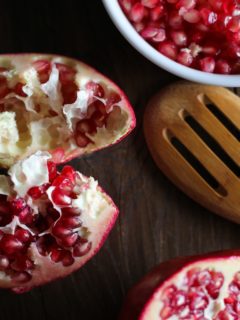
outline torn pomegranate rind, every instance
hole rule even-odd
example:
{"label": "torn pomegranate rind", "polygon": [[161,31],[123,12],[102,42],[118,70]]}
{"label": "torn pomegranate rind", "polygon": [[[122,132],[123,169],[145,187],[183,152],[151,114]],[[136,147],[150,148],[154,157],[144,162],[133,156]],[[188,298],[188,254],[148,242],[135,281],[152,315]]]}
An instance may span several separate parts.
{"label": "torn pomegranate rind", "polygon": [[189,320],[238,320],[240,315],[239,299],[240,293],[240,252],[236,250],[234,251],[228,251],[211,254],[200,257],[193,257],[179,258],[162,264],[155,269],[130,291],[120,318],[126,320],[130,319],[149,320],[165,319],[172,320],[178,320],[182,319]]}
{"label": "torn pomegranate rind", "polygon": [[[102,190],[93,178],[87,178],[69,166],[65,166],[61,173],[57,172],[56,166],[51,160],[51,155],[46,152],[38,152],[17,163],[9,170],[9,176],[0,176],[0,287],[10,288],[16,292],[25,292],[33,287],[66,275],[79,268],[99,250],[116,219],[118,211],[112,201]],[[38,169],[33,172],[33,166]]]}
{"label": "torn pomegranate rind", "polygon": [[135,118],[131,107],[125,96],[119,88],[109,80],[88,66],[73,59],[50,55],[22,54],[24,55],[0,55],[0,166],[9,167],[19,159],[38,151],[48,151],[54,154],[55,150],[61,150],[61,157],[56,160],[59,162],[64,162],[74,157],[100,149],[117,142],[135,127]]}

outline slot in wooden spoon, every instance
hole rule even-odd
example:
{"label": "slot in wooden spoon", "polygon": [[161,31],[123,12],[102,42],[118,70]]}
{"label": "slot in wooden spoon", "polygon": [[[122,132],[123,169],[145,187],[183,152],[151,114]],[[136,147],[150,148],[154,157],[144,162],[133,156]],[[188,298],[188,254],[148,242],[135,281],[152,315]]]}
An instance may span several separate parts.
{"label": "slot in wooden spoon", "polygon": [[171,181],[190,197],[212,211],[235,222],[240,223],[240,98],[232,92],[224,88],[196,84],[188,82],[179,82],[163,89],[152,99],[146,109],[144,120],[145,137],[151,153],[157,165]]}

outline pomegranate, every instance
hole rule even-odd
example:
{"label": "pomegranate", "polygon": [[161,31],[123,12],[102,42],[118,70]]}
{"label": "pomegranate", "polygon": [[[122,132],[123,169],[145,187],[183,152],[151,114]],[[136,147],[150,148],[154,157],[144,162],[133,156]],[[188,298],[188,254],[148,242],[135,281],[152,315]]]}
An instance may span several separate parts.
{"label": "pomegranate", "polygon": [[135,118],[132,108],[123,92],[113,83],[95,70],[81,62],[70,58],[52,55],[28,54],[21,54],[17,55],[0,55],[0,166],[8,168],[19,159],[40,150],[50,152],[53,156],[53,160],[57,163],[63,163],[73,158],[83,154],[89,153],[120,141],[124,137],[135,127]]}
{"label": "pomegranate", "polygon": [[9,176],[1,175],[0,180],[0,287],[9,288],[18,293],[27,291],[33,287],[66,275],[80,267],[99,250],[111,229],[117,217],[118,210],[110,198],[104,192],[93,178],[88,178],[77,172],[70,166],[65,166],[61,172],[57,172],[56,167],[49,152],[39,151],[13,165],[9,171]]}
{"label": "pomegranate", "polygon": [[231,74],[238,73],[238,67],[240,60],[240,4],[238,0],[118,0],[124,12],[138,33],[157,50],[169,58],[189,67],[195,68],[205,72],[224,74]]}
{"label": "pomegranate", "polygon": [[114,224],[118,214],[118,209],[110,198],[92,177],[86,177],[69,166],[65,166],[60,173],[55,166],[82,154],[89,153],[120,141],[125,136],[135,127],[135,117],[133,111],[123,92],[109,80],[85,64],[69,58],[52,55],[22,54],[18,55],[0,55],[0,167],[8,168],[8,175],[0,175],[0,287],[10,289],[17,293],[25,292],[34,287],[66,275],[81,267],[100,249]]}
{"label": "pomegranate", "polygon": [[138,283],[135,287],[131,289],[121,312],[120,319],[129,320],[139,319],[140,320],[150,320],[161,319],[178,320],[182,319],[189,320],[238,320],[240,317],[239,299],[240,295],[240,250],[217,252],[200,256],[178,258],[161,264],[153,270]]}

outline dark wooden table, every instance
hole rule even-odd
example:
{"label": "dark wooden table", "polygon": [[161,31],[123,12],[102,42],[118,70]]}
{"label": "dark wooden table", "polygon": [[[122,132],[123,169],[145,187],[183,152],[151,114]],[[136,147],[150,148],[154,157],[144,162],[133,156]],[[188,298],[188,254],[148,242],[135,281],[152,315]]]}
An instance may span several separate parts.
{"label": "dark wooden table", "polygon": [[77,1],[71,0],[56,3],[50,2],[17,2],[13,5],[12,1],[2,0],[0,15],[0,52],[48,52],[68,55],[82,60],[90,64],[111,78],[122,87],[129,97],[135,109],[138,122],[135,132],[120,144],[80,160],[76,159],[71,163],[78,169],[88,175],[93,175],[113,198],[120,209],[120,216],[105,245],[97,256],[79,271],[61,281],[55,282],[22,295],[17,295],[4,291],[0,291],[0,320],[56,319],[67,320],[116,319],[127,290],[150,269],[161,261],[180,255],[194,254],[227,248],[235,248],[240,246],[239,226],[223,219],[209,212],[192,201],[169,182],[153,163],[144,140],[142,128],[142,121],[144,109],[149,98],[163,86],[176,80],[176,78],[152,64],[135,51],[118,32],[107,15],[100,0]]}

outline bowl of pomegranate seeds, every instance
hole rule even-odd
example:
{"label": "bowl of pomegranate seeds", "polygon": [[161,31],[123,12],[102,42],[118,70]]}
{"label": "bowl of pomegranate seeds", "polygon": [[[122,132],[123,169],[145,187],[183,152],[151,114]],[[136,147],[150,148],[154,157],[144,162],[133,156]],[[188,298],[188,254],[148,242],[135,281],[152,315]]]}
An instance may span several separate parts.
{"label": "bowl of pomegranate seeds", "polygon": [[240,0],[102,0],[110,16],[117,27],[129,42],[141,53],[152,62],[166,70],[176,75],[192,81],[214,85],[219,85],[231,87],[240,85]]}

